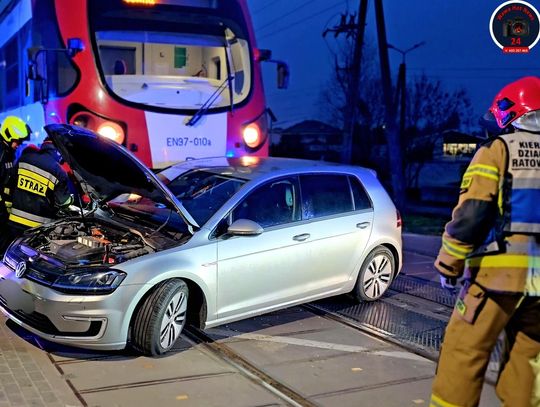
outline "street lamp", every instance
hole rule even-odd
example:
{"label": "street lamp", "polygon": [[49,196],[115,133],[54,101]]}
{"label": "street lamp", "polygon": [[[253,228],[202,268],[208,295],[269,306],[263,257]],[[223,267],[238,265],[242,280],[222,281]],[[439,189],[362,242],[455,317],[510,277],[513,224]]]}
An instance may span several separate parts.
{"label": "street lamp", "polygon": [[400,104],[400,133],[403,137],[405,126],[406,96],[406,55],[410,52],[424,45],[425,45],[425,41],[422,41],[405,50],[400,49],[390,44],[387,44],[387,47],[401,53],[402,57],[402,61],[399,67],[398,79],[396,86],[395,105],[397,109],[398,98],[401,97]]}

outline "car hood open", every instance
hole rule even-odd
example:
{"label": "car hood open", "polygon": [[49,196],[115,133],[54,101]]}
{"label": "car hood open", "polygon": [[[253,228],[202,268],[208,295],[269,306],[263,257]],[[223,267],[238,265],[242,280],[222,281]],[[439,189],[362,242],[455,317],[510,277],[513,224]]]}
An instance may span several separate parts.
{"label": "car hood open", "polygon": [[162,203],[174,209],[190,226],[200,228],[197,223],[176,198],[148,168],[122,146],[113,141],[98,135],[84,128],[76,126],[63,124],[51,124],[44,127],[46,132],[81,182],[82,187],[91,199],[104,203],[122,194],[135,194],[149,198],[156,202]]}

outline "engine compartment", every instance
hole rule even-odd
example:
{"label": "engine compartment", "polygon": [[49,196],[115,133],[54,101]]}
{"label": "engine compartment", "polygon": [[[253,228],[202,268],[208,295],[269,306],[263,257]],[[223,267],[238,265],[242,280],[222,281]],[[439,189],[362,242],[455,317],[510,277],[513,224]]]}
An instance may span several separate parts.
{"label": "engine compartment", "polygon": [[82,221],[78,220],[63,221],[43,228],[29,238],[26,244],[43,254],[57,259],[69,265],[93,265],[100,264],[113,265],[163,249],[163,239],[133,228],[125,228],[109,225],[95,219]]}

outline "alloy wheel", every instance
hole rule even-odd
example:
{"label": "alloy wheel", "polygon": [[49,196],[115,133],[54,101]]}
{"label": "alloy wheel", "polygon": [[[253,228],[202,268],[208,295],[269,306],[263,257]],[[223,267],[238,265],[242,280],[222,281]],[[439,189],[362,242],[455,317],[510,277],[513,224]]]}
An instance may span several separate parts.
{"label": "alloy wheel", "polygon": [[169,349],[179,337],[184,325],[186,316],[187,306],[187,297],[184,292],[177,292],[172,298],[167,306],[161,323],[160,334],[160,343],[163,349]]}
{"label": "alloy wheel", "polygon": [[368,265],[364,274],[362,283],[364,292],[366,296],[372,299],[377,299],[385,292],[391,282],[392,272],[392,263],[388,256],[382,253],[379,253],[373,257]]}

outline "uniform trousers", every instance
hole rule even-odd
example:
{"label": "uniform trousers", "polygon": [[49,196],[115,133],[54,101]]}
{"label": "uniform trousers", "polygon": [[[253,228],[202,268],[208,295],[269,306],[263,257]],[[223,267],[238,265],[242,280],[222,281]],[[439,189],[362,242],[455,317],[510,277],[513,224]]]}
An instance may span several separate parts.
{"label": "uniform trousers", "polygon": [[506,360],[502,363],[496,388],[496,392],[505,407],[521,407],[540,406],[535,400],[538,396],[540,389],[536,388],[535,363],[540,353],[540,297],[525,297],[520,294],[504,294],[488,292],[479,308],[475,318],[472,322],[466,322],[456,306],[446,329],[432,390],[431,407],[472,407],[478,405],[485,375],[491,354],[501,333],[507,329],[511,338]]}

